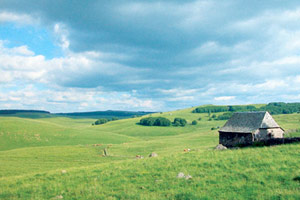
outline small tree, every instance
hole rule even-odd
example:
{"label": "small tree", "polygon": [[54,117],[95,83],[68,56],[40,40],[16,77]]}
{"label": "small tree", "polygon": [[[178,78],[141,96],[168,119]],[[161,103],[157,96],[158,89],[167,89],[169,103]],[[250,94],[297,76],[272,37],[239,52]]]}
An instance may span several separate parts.
{"label": "small tree", "polygon": [[155,121],[155,118],[149,117],[145,118],[144,118],[140,120],[140,124],[142,125],[149,126],[153,126]]}
{"label": "small tree", "polygon": [[184,126],[188,123],[187,122],[185,119],[181,118],[175,118],[173,123],[174,125],[177,124],[175,125],[180,124],[180,126]]}
{"label": "small tree", "polygon": [[193,120],[192,123],[192,125],[197,125],[197,121],[195,120]]}
{"label": "small tree", "polygon": [[170,126],[171,124],[170,120],[167,119],[162,117],[158,117],[155,121],[154,125],[157,126]]}

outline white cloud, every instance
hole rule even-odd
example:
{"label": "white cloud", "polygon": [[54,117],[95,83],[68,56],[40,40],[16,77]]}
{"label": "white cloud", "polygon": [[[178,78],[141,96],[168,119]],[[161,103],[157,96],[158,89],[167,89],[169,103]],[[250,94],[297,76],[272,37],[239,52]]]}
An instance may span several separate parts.
{"label": "white cloud", "polygon": [[[35,55],[28,52],[26,47],[19,48],[17,47],[10,50],[6,48],[0,46],[0,52],[3,52],[0,55],[0,66],[1,78],[0,82],[4,82],[8,84],[18,80],[27,81],[42,81],[47,71],[46,65],[48,64],[44,57],[39,55],[35,56]],[[22,53],[20,55],[20,48]]]}
{"label": "white cloud", "polygon": [[215,97],[214,100],[219,101],[226,101],[233,100],[237,97],[233,96],[222,96],[218,97]]}
{"label": "white cloud", "polygon": [[182,101],[180,102],[187,101],[185,102],[190,101],[191,101],[195,100],[195,96],[183,96],[179,97],[176,97],[166,98],[167,101],[174,102],[179,102]]}
{"label": "white cloud", "polygon": [[34,52],[28,49],[28,47],[24,45],[22,46],[10,48],[5,48],[5,44],[9,42],[5,41],[1,41],[0,39],[0,53],[2,54],[11,55],[16,56],[14,55],[27,56],[33,56],[34,54]]}
{"label": "white cloud", "polygon": [[180,96],[191,95],[196,93],[200,90],[196,89],[192,89],[178,88],[175,88],[171,89],[156,89],[163,94],[175,96],[179,97]]}
{"label": "white cloud", "polygon": [[[76,82],[75,78],[82,77],[87,77],[96,75],[103,76],[123,76],[127,73],[131,73],[133,75],[143,70],[136,69],[116,63],[107,60],[105,56],[111,57],[113,55],[107,54],[103,54],[100,52],[90,52],[76,53],[70,52],[64,57],[48,59],[41,55],[36,55],[25,46],[9,48],[5,47],[3,41],[0,41],[0,71],[2,75],[0,82],[3,82],[7,83],[19,80],[33,82],[51,83],[53,85],[58,85],[71,82]],[[141,80],[136,77],[135,81],[140,84]],[[120,77],[119,81],[123,81]]]}
{"label": "white cloud", "polygon": [[156,111],[162,109],[162,103],[148,99],[141,99],[132,95],[127,93],[109,92],[102,91],[98,89],[62,88],[63,87],[56,88],[40,89],[36,86],[32,85],[27,85],[27,86],[12,90],[9,92],[4,92],[0,90],[0,107],[3,108],[38,109],[48,109],[53,112],[71,112],[81,110],[85,111],[104,110],[137,110],[135,111],[143,110]]}
{"label": "white cloud", "polygon": [[[66,88],[59,85],[65,81],[73,80],[76,77],[98,74],[102,76],[121,76],[126,73],[135,73],[136,70],[129,67],[100,60],[107,55],[95,52],[74,53],[70,52],[66,57],[59,58],[55,58],[47,60],[44,56],[36,55],[25,46],[10,48],[5,47],[4,42],[0,42],[0,68],[1,78],[0,83],[2,83],[0,90],[0,106],[4,108],[44,108],[45,106],[52,111],[59,111],[66,110],[70,111],[83,110],[93,110],[120,109],[131,110],[129,109],[140,110],[156,110],[161,107],[162,103],[148,99],[141,99],[131,95],[136,95],[137,91],[135,90],[131,93],[124,93],[104,91],[99,87],[89,89],[68,87]],[[39,89],[36,87],[42,84],[45,85],[47,89]],[[7,88],[4,90],[10,92],[1,92],[1,88]],[[13,83],[17,83],[17,88]],[[22,84],[26,87],[21,87]],[[135,81],[139,81],[137,78]]]}
{"label": "white cloud", "polygon": [[57,38],[58,45],[64,50],[68,50],[70,43],[69,39],[68,38],[68,34],[69,36],[68,30],[65,26],[65,25],[60,23],[56,23],[54,26],[54,32]]}
{"label": "white cloud", "polygon": [[266,11],[259,15],[249,19],[243,20],[237,22],[232,26],[240,30],[248,31],[258,29],[263,29],[267,27],[277,26],[281,26],[287,28],[292,28],[300,24],[300,8],[298,7],[297,7],[291,10],[280,10],[282,11],[274,10],[269,11],[271,10]]}
{"label": "white cloud", "polygon": [[9,12],[0,12],[0,23],[7,22],[14,22],[22,24],[31,24],[38,21],[39,20],[35,18],[35,19],[31,16],[26,14],[22,14]]}

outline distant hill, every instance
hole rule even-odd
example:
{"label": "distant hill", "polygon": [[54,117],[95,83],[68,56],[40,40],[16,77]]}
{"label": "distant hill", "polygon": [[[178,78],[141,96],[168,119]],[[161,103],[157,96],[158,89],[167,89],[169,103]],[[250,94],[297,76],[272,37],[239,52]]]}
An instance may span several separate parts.
{"label": "distant hill", "polygon": [[109,118],[116,117],[124,119],[124,118],[128,118],[141,116],[153,113],[154,112],[148,112],[140,111],[136,112],[132,111],[118,111],[109,110],[105,111],[101,111],[85,112],[64,113],[55,113],[55,115],[60,116],[75,118],[96,118],[94,119],[101,118]]}
{"label": "distant hill", "polygon": [[16,109],[12,110],[0,110],[0,116],[11,117],[29,118],[35,119],[42,118],[48,118],[53,117],[49,111],[37,110],[23,110]]}
{"label": "distant hill", "polygon": [[37,113],[50,114],[50,113],[49,111],[37,110],[12,110],[6,109],[8,110],[0,110],[0,115],[9,114],[25,113]]}
{"label": "distant hill", "polygon": [[64,113],[50,113],[49,111],[37,110],[24,110],[14,109],[12,110],[0,110],[0,116],[14,117],[29,118],[35,118],[33,119],[40,118],[60,117],[79,118],[94,118],[92,119],[107,118],[107,119],[116,118],[124,119],[126,118],[137,117],[153,113],[154,112],[148,112],[140,111],[136,112],[132,111],[114,111],[110,110],[104,111],[82,112]]}

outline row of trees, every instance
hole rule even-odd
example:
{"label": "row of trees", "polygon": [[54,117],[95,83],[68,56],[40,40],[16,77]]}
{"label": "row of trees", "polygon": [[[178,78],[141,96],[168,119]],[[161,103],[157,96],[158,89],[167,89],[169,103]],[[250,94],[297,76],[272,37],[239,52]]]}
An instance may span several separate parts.
{"label": "row of trees", "polygon": [[300,103],[288,103],[278,102],[276,103],[270,103],[267,105],[260,108],[262,110],[264,110],[270,112],[272,114],[284,114],[299,113],[300,111]]}
{"label": "row of trees", "polygon": [[140,124],[142,125],[149,126],[169,126],[171,125],[171,121],[169,119],[162,117],[146,117],[148,118],[144,118],[140,120]]}
{"label": "row of trees", "polygon": [[195,113],[209,113],[226,112],[232,112],[249,111],[256,111],[257,109],[256,107],[251,105],[243,106],[215,106],[211,105],[213,106],[207,106],[199,107],[193,110],[192,112]]}
{"label": "row of trees", "polygon": [[[199,107],[197,108],[192,111],[194,113],[207,113],[228,112],[235,112],[254,111],[267,111],[272,114],[283,114],[300,113],[300,103],[290,103],[277,102],[273,103],[270,103],[265,106],[264,106],[257,108],[256,107],[251,105],[241,106],[212,106],[214,105]],[[222,116],[220,120],[224,119],[228,117],[228,115],[224,116]]]}
{"label": "row of trees", "polygon": [[[181,118],[175,118],[173,122],[172,123],[169,119],[162,117],[148,117],[140,120],[140,124],[146,126],[172,126],[170,125],[177,126],[182,126],[182,127],[186,126],[187,122],[185,119]],[[197,121],[195,119],[192,123],[192,125],[196,125],[197,123]]]}
{"label": "row of trees", "polygon": [[[179,126],[186,126],[187,122],[185,119],[181,118],[175,118],[173,122],[172,123],[169,119],[162,117],[147,117],[142,119],[141,118],[140,123],[141,125],[150,126],[172,126],[170,125]],[[110,121],[114,121],[119,119],[115,117],[111,118],[113,119],[101,118],[99,119],[92,124],[93,125],[99,125],[104,124]],[[195,119],[192,123],[192,125],[196,125],[197,123],[197,121]]]}

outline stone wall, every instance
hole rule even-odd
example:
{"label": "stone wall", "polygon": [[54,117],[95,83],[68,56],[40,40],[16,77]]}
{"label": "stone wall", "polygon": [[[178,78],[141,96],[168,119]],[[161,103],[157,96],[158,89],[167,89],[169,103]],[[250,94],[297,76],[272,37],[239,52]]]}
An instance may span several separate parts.
{"label": "stone wall", "polygon": [[275,129],[269,129],[271,132],[271,137],[274,138],[283,138],[284,136],[284,132],[281,128],[277,128]]}
{"label": "stone wall", "polygon": [[273,138],[283,138],[284,136],[284,131],[280,128],[270,128],[268,129],[259,129],[254,133],[255,137],[255,141],[266,140]]}

